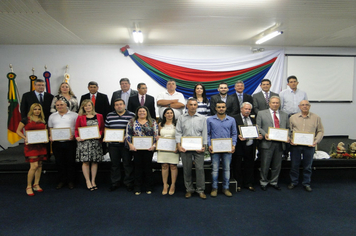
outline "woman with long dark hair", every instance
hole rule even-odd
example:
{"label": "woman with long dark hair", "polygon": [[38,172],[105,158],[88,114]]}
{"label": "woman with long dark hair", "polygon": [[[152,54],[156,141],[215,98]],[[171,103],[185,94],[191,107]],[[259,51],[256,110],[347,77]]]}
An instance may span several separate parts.
{"label": "woman with long dark hair", "polygon": [[210,115],[210,102],[206,95],[206,91],[204,85],[200,83],[199,83],[194,87],[193,98],[197,99],[198,105],[197,112],[202,115],[206,116]]}

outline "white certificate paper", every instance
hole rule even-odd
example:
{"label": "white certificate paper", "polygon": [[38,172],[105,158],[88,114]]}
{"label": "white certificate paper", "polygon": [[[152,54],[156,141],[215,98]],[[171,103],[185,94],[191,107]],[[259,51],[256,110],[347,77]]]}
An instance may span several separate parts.
{"label": "white certificate paper", "polygon": [[226,138],[222,139],[211,139],[212,148],[214,153],[231,152],[232,150],[232,139],[230,138]]}
{"label": "white certificate paper", "polygon": [[104,139],[103,141],[106,142],[124,142],[124,139],[125,129],[111,129],[105,128]]}
{"label": "white certificate paper", "polygon": [[156,150],[166,151],[175,152],[176,148],[176,143],[175,138],[164,138],[162,137],[158,139],[157,144]]}
{"label": "white certificate paper", "polygon": [[96,124],[95,126],[79,127],[78,129],[80,138],[84,140],[91,139],[100,138],[99,128]]}
{"label": "white certificate paper", "polygon": [[34,130],[26,131],[27,143],[29,144],[44,143],[48,143],[48,130],[46,129],[44,130]]}
{"label": "white certificate paper", "polygon": [[297,145],[301,145],[312,146],[314,143],[314,133],[295,132],[294,132],[293,135],[293,140],[292,142]]}
{"label": "white certificate paper", "polygon": [[258,129],[256,125],[252,126],[245,126],[239,125],[240,133],[242,136],[242,137],[246,139],[251,138],[251,139],[258,138],[259,134]]}
{"label": "white certificate paper", "polygon": [[152,145],[153,141],[153,137],[151,136],[133,136],[132,139],[132,143],[136,149],[137,150],[148,150]]}
{"label": "white certificate paper", "polygon": [[53,141],[60,141],[69,140],[71,136],[71,129],[69,128],[52,128],[50,129],[51,135],[51,137]]}
{"label": "white certificate paper", "polygon": [[269,139],[276,141],[288,142],[288,129],[276,128],[269,127],[268,131],[268,135]]}
{"label": "white certificate paper", "polygon": [[198,137],[186,136],[181,138],[181,147],[188,151],[192,151],[201,150],[203,146],[202,143],[202,137]]}

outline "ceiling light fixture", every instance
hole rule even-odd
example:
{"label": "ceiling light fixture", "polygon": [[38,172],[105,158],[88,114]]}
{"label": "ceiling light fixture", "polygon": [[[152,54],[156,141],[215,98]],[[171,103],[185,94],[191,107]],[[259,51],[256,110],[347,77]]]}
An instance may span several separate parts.
{"label": "ceiling light fixture", "polygon": [[136,44],[137,43],[143,43],[143,35],[140,29],[139,31],[133,30],[133,38]]}
{"label": "ceiling light fixture", "polygon": [[281,34],[283,34],[283,31],[276,31],[274,32],[269,34],[256,41],[256,44],[261,44]]}

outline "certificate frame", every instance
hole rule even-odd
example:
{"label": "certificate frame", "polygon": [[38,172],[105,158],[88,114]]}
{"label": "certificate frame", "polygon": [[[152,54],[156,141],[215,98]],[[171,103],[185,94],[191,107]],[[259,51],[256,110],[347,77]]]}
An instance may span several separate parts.
{"label": "certificate frame", "polygon": [[269,127],[268,130],[268,136],[270,140],[284,142],[288,142],[288,135],[289,131],[288,129],[278,128]]}
{"label": "certificate frame", "polygon": [[[72,136],[72,130],[69,128],[50,128],[51,137],[53,141],[66,141],[70,140],[70,136]],[[58,132],[62,133],[61,135],[55,134]],[[57,137],[60,136],[62,137]]]}
{"label": "certificate frame", "polygon": [[211,139],[211,144],[213,151],[213,153],[219,153],[232,152],[232,138],[221,138],[217,139]]}
{"label": "certificate frame", "polygon": [[[125,141],[125,129],[113,129],[105,128],[104,133],[104,137],[103,141],[106,142],[121,142],[121,143]],[[118,138],[116,138],[117,136],[116,137],[114,133],[118,133]]]}
{"label": "certificate frame", "polygon": [[[240,132],[240,134],[243,138],[248,139],[257,139],[259,136],[259,130],[257,125],[253,125],[247,126],[243,125],[239,125],[238,127]],[[250,134],[254,133],[253,134],[253,135]]]}
{"label": "certificate frame", "polygon": [[[175,152],[177,147],[177,143],[175,142],[175,138],[172,138],[160,137],[157,142],[156,150],[162,151]],[[174,150],[173,147],[173,145],[174,146]],[[174,145],[173,144],[174,141]],[[163,142],[164,141],[166,142]]]}
{"label": "certificate frame", "polygon": [[297,145],[310,146],[312,146],[314,143],[315,134],[314,133],[304,132],[293,132],[293,138],[292,142]]}
{"label": "certificate frame", "polygon": [[[148,150],[153,144],[153,137],[151,136],[132,136],[132,143],[136,150]],[[148,142],[149,139],[149,143]],[[147,145],[149,144],[149,146]]]}
{"label": "certificate frame", "polygon": [[27,143],[28,144],[32,144],[47,143],[49,142],[48,137],[48,130],[46,129],[42,129],[44,130],[30,130],[26,131]]}
{"label": "certificate frame", "polygon": [[203,141],[202,137],[194,136],[184,136],[182,137],[181,138],[181,147],[185,149],[187,151],[192,151],[201,150],[203,147]]}
{"label": "certificate frame", "polygon": [[101,137],[99,132],[99,128],[98,125],[94,125],[96,126],[91,126],[79,127],[78,129],[79,133],[79,137],[84,140],[100,138]]}

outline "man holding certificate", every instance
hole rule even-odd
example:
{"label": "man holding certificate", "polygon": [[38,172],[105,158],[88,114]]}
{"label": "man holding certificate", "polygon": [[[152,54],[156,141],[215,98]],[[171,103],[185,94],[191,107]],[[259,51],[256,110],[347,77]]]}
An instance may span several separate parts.
{"label": "man holding certificate", "polygon": [[[269,109],[260,111],[257,116],[257,124],[263,137],[260,144],[261,156],[261,170],[260,174],[261,178],[260,182],[260,186],[263,191],[267,191],[267,185],[269,184],[277,190],[282,190],[278,185],[278,179],[281,168],[283,150],[285,149],[285,143],[289,143],[289,138],[288,134],[289,126],[288,116],[284,111],[279,111],[280,103],[280,98],[276,96],[271,96],[269,103]],[[269,168],[271,168],[271,178],[269,181],[267,177],[268,176]]]}
{"label": "man holding certificate", "polygon": [[[288,189],[293,189],[298,185],[299,179],[299,166],[302,161],[303,167],[303,181],[302,183],[306,191],[310,192],[313,190],[310,186],[312,170],[312,166],[313,158],[315,151],[315,146],[322,140],[324,133],[324,129],[321,120],[319,116],[313,113],[309,112],[311,104],[306,100],[302,100],[299,105],[301,112],[293,115],[290,119],[290,129],[292,134],[293,139],[291,142],[291,167],[290,174],[291,182],[288,186]],[[305,140],[310,140],[309,143],[303,141]],[[301,160],[301,155],[303,155],[303,159]]]}
{"label": "man holding certificate", "polygon": [[[196,111],[198,107],[197,99],[193,98],[189,98],[187,103],[188,113],[181,115],[178,119],[176,127],[176,132],[175,136],[178,147],[178,149],[181,154],[183,166],[184,179],[184,183],[186,188],[185,198],[190,198],[194,192],[197,192],[202,199],[206,199],[206,196],[204,192],[205,188],[204,161],[204,156],[205,146],[202,146],[207,144],[207,131],[206,118],[198,113]],[[192,167],[193,157],[195,162],[196,182],[196,190],[193,186],[192,175]],[[200,137],[200,143],[196,142]],[[189,145],[189,142],[197,145]],[[184,143],[188,143],[187,146],[186,147]],[[184,139],[190,140],[188,142]],[[197,148],[194,150],[193,148]]]}
{"label": "man holding certificate", "polygon": [[[237,140],[237,133],[235,121],[232,117],[226,115],[226,104],[222,101],[218,101],[215,107],[216,111],[216,115],[212,116],[207,119],[208,142],[209,150],[211,153],[213,167],[212,174],[212,187],[211,196],[216,198],[218,190],[218,180],[220,160],[221,159],[223,170],[223,177],[222,192],[227,196],[231,198],[232,194],[229,190],[230,168],[232,153],[234,153]],[[230,150],[224,150],[219,147],[225,147],[224,143],[222,143],[227,141],[228,146]]]}

